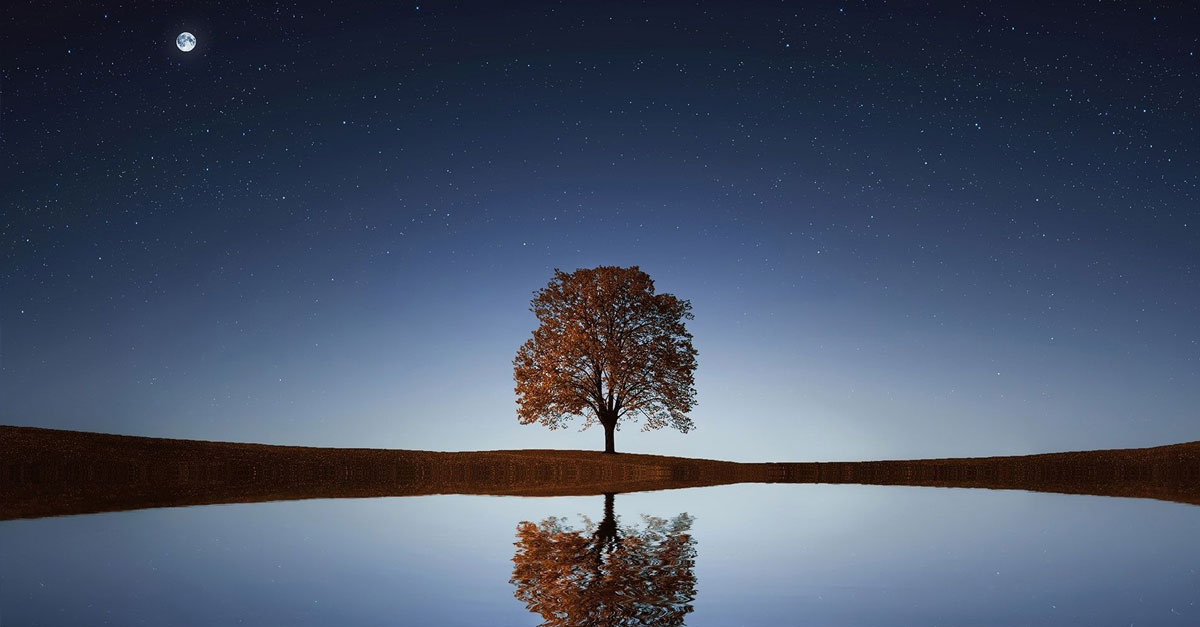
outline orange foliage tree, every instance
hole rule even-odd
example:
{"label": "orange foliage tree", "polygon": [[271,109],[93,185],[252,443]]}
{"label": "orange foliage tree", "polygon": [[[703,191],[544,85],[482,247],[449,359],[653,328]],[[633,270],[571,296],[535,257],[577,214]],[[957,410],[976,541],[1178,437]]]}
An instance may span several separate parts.
{"label": "orange foliage tree", "polygon": [[597,526],[588,521],[584,529],[577,530],[552,517],[538,524],[523,522],[518,525],[513,575],[510,581],[516,588],[514,596],[530,610],[543,616],[543,627],[652,625],[661,626],[682,626],[695,598],[695,542],[689,532],[693,519],[685,513],[671,520],[642,516],[645,527],[619,527],[612,513],[612,495],[606,495],[605,519]]}
{"label": "orange foliage tree", "polygon": [[530,308],[540,322],[532,337],[521,346],[513,362],[520,424],[540,423],[553,429],[564,426],[572,416],[583,415],[585,429],[598,422],[605,430],[605,453],[615,453],[614,432],[621,421],[644,419],[643,430],[671,426],[685,433],[695,426],[687,415],[696,405],[694,378],[697,352],[683,321],[692,319],[691,304],[670,294],[656,294],[652,279],[636,266],[627,268],[604,266],[565,273],[556,269],[553,279],[533,297]]}

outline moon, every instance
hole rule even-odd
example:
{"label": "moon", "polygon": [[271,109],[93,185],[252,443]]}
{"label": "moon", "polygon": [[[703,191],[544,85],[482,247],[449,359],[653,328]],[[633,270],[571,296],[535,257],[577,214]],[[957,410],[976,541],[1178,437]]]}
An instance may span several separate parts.
{"label": "moon", "polygon": [[176,39],[176,44],[179,49],[184,52],[188,52],[194,49],[197,42],[195,36],[188,32],[181,32]]}

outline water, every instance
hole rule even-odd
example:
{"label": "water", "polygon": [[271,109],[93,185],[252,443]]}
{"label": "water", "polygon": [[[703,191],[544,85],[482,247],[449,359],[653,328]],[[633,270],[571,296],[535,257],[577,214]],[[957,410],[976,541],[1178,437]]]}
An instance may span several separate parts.
{"label": "water", "polygon": [[[604,496],[545,498],[450,496],[318,500],[160,509],[0,522],[0,625],[211,625],[215,624],[470,625],[538,625],[544,619],[526,608],[531,586],[561,586],[581,612],[598,591],[642,591],[641,606],[632,615],[682,616],[687,625],[1200,625],[1200,507],[1152,500],[1007,491],[880,486],[744,484],[614,496],[618,544],[606,543],[602,570],[583,560],[570,584],[545,568],[522,580],[514,579],[514,554],[531,554],[532,544],[518,548],[518,525],[555,518],[578,557],[593,549],[605,520]],[[617,573],[605,581],[593,579],[597,573]],[[559,545],[560,560],[571,552]]]}

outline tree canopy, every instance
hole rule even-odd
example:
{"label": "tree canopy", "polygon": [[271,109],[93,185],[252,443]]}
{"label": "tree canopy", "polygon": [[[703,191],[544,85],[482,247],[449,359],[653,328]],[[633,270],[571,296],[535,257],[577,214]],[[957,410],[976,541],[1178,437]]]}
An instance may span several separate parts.
{"label": "tree canopy", "polygon": [[576,415],[585,417],[584,429],[598,422],[605,428],[606,452],[615,452],[613,433],[620,422],[642,419],[644,431],[670,426],[686,433],[695,426],[687,415],[696,405],[694,378],[697,354],[684,322],[693,318],[690,303],[669,294],[656,294],[653,280],[636,266],[627,268],[604,266],[567,273],[557,270],[547,286],[537,292],[530,305],[540,324],[520,348],[514,360],[518,415],[521,424],[538,422],[552,429],[563,427]]}

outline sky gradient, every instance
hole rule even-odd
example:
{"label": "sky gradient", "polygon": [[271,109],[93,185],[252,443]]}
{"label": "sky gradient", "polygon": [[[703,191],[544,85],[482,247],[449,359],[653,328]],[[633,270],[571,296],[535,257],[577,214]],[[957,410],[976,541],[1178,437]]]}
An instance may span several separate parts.
{"label": "sky gradient", "polygon": [[[5,5],[0,18],[0,423],[141,435],[308,445],[431,449],[602,448],[603,432],[517,424],[511,361],[536,324],[527,304],[557,269],[638,264],[664,291],[692,301],[698,358],[696,432],[619,430],[617,450],[738,460],[835,460],[1010,454],[1153,445],[1200,439],[1200,108],[1200,9],[1188,4],[1040,3],[988,9],[867,3],[397,3],[347,3],[277,3]],[[177,50],[174,36],[186,29],[199,40],[193,52]]]}

